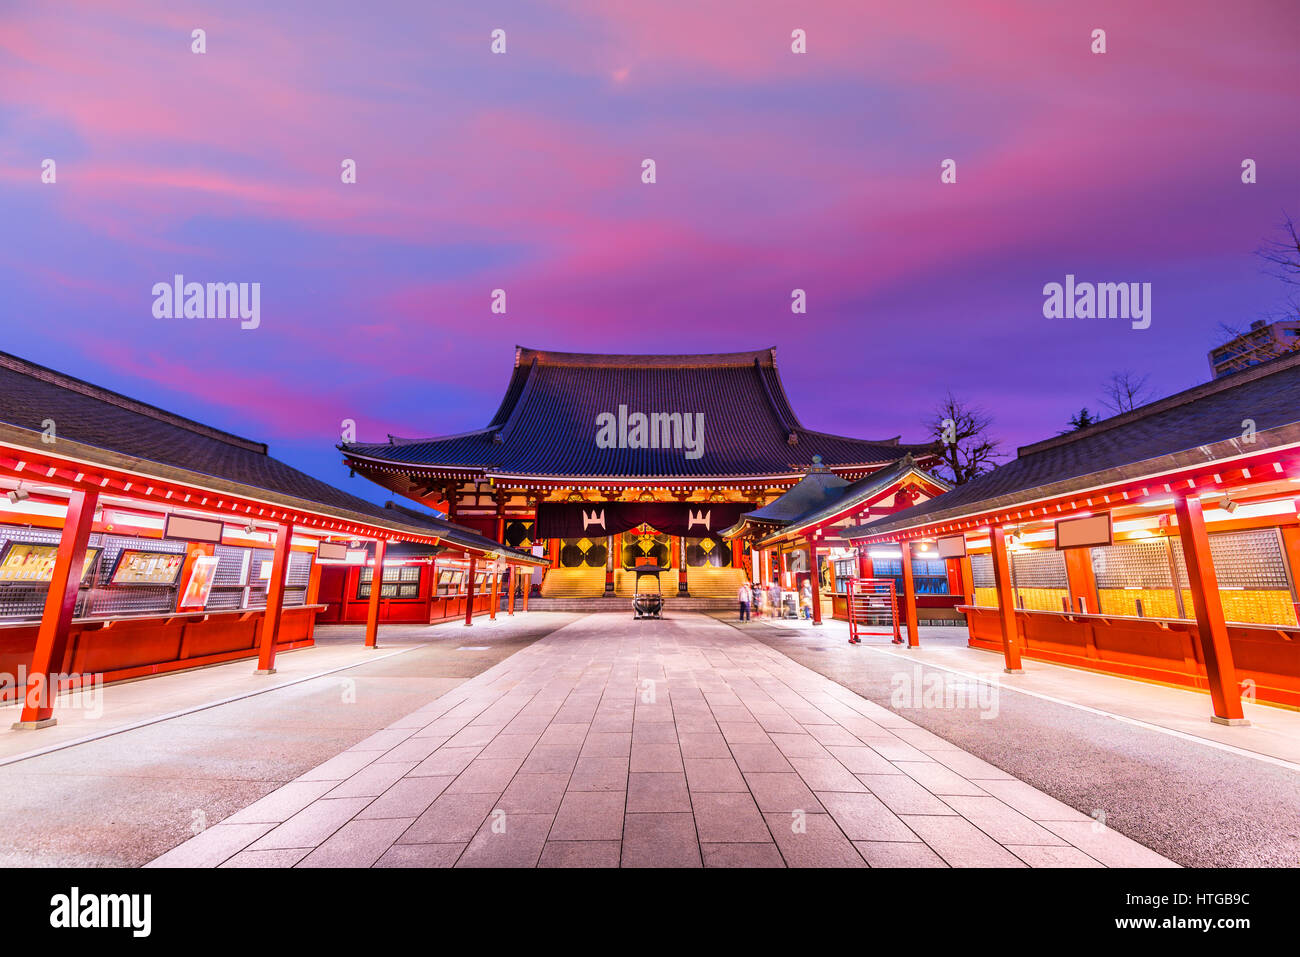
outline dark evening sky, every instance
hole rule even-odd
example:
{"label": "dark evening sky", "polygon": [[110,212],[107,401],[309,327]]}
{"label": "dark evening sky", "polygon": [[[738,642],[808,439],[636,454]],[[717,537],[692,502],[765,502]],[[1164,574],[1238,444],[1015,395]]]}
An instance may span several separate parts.
{"label": "dark evening sky", "polygon": [[[717,352],[776,346],[784,380],[805,426],[867,438],[923,439],[922,423],[947,388],[989,410],[1008,448],[1053,434],[1119,369],[1147,375],[1159,395],[1205,380],[1219,325],[1274,316],[1286,291],[1253,254],[1288,213],[1300,218],[1300,5],[1292,0],[1141,2],[688,2],[135,3],[10,2],[0,8],[0,349],[271,444],[272,454],[373,500],[387,494],[343,470],[334,448],[342,419],[356,419],[361,440],[454,433],[488,424],[508,379],[515,345],[588,352]],[[231,319],[155,317],[153,287],[179,274],[188,281],[260,283],[260,323],[252,330]],[[1079,282],[1150,283],[1150,328],[1119,318],[1044,318],[1044,286],[1073,274]],[[790,313],[794,288],[807,290],[807,315]],[[489,309],[496,288],[507,290],[507,314]],[[792,30],[806,30],[807,53],[791,52]],[[343,160],[356,160],[356,183],[340,182]],[[944,160],[956,160],[956,183],[940,182]],[[1242,183],[1244,159],[1256,161],[1258,182]],[[506,54],[490,51],[496,28],[506,31]],[[1094,29],[1105,29],[1106,53],[1092,53]],[[641,182],[644,159],[655,160],[656,183]],[[43,160],[55,160],[56,182],[42,183]],[[192,31],[202,28],[207,52],[192,52]]]}

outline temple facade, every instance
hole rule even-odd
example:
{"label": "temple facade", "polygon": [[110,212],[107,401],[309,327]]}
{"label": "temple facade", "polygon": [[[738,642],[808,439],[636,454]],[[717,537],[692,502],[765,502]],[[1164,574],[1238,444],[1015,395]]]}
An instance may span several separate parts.
{"label": "temple facade", "polygon": [[503,544],[550,558],[550,569],[535,572],[534,583],[545,597],[587,597],[631,593],[636,566],[654,563],[666,569],[658,578],[662,593],[697,597],[734,596],[738,580],[760,578],[750,535],[722,535],[800,484],[814,468],[847,486],[907,459],[921,469],[938,460],[933,444],[902,444],[898,436],[864,440],[805,428],[792,407],[778,371],[775,349],[710,355],[597,355],[553,352],[517,347],[513,369],[498,410],[486,427],[462,434],[339,445],[349,468],[407,498],[447,513],[449,518]]}

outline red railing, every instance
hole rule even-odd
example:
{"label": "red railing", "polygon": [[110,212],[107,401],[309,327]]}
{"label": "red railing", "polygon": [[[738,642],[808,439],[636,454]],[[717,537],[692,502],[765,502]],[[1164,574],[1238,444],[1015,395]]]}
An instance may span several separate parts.
{"label": "red railing", "polygon": [[[891,635],[896,642],[901,641],[897,598],[894,580],[889,578],[853,578],[847,582],[847,599],[850,635],[850,641],[857,642],[861,635]],[[886,619],[892,631],[880,631],[864,630],[882,625]]]}

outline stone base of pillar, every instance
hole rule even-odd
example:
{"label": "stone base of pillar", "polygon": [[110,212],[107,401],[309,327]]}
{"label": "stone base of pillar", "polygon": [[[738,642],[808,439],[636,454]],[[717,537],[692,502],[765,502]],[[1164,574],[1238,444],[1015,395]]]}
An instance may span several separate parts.
{"label": "stone base of pillar", "polygon": [[1216,716],[1209,718],[1213,723],[1226,726],[1250,726],[1251,722],[1247,719],[1243,718],[1227,718]]}
{"label": "stone base of pillar", "polygon": [[1004,668],[1004,673],[1008,674],[1017,675],[1024,674],[1025,672],[1023,668],[1014,669],[1008,668]]}
{"label": "stone base of pillar", "polygon": [[22,721],[14,722],[11,726],[11,730],[36,730],[56,725],[57,723],[57,718],[52,717],[34,721]]}
{"label": "stone base of pillar", "polygon": [[255,669],[254,674],[257,675],[272,675],[276,673],[276,668],[271,668],[269,669]]}

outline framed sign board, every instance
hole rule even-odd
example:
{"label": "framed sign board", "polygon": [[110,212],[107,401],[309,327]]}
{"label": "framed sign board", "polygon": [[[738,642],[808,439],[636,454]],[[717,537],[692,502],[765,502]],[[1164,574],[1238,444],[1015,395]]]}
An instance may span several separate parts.
{"label": "framed sign board", "polygon": [[165,522],[163,537],[168,539],[216,544],[220,544],[222,540],[223,524],[222,520],[212,520],[178,515],[173,513],[168,513]]}
{"label": "framed sign board", "polygon": [[1055,527],[1057,549],[1097,546],[1105,546],[1113,543],[1113,530],[1110,512],[1079,518],[1057,520]]}
{"label": "framed sign board", "polygon": [[347,561],[349,548],[346,543],[321,541],[318,545],[317,554],[317,560],[332,561]]}
{"label": "framed sign board", "polygon": [[965,535],[960,535],[939,538],[936,542],[938,557],[943,559],[954,558],[963,558],[967,555]]}

